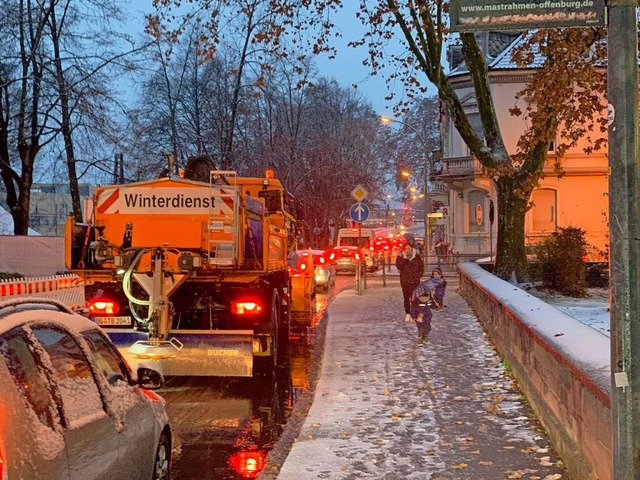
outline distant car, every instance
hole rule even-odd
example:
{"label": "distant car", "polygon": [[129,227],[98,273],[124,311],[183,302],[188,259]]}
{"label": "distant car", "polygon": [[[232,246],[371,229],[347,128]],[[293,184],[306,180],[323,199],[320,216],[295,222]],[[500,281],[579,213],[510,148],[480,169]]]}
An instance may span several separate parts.
{"label": "distant car", "polygon": [[323,250],[319,250],[313,249],[311,253],[313,257],[314,269],[316,285],[316,289],[326,292],[330,289],[329,288],[335,285],[336,270],[332,263],[330,262],[328,253]]}
{"label": "distant car", "polygon": [[315,296],[316,284],[316,279],[315,272],[313,271],[313,257],[310,249],[299,249],[291,252],[288,256],[288,265],[291,273],[294,278],[298,278],[306,276],[310,277],[310,283],[309,287],[311,296]]}
{"label": "distant car", "polygon": [[364,260],[364,256],[360,248],[353,246],[339,246],[332,249],[329,258],[335,268],[337,273],[344,272],[355,273],[357,269],[358,265],[362,265]]}
{"label": "distant car", "polygon": [[163,398],[148,389],[162,387],[163,377],[152,369],[140,368],[134,373],[103,331],[91,321],[74,313],[57,301],[35,298],[0,301],[0,444],[0,479],[52,480],[57,479],[107,480],[112,479],[143,480],[166,480],[170,479],[171,429]]}

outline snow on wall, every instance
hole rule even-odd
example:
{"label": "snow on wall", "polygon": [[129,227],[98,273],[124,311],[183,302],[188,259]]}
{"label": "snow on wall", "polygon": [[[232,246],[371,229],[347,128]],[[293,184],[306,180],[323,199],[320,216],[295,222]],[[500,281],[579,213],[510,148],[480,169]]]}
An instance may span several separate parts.
{"label": "snow on wall", "polygon": [[611,480],[612,442],[610,395],[611,391],[610,342],[608,337],[511,284],[494,276],[476,264],[459,264],[461,293],[469,303],[500,354],[507,361],[509,368],[565,462],[572,478]]}

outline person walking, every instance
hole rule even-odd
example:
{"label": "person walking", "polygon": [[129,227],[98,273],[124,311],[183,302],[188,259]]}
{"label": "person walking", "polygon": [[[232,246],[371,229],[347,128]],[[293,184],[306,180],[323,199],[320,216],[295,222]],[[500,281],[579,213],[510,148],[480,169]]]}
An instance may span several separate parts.
{"label": "person walking", "polygon": [[420,282],[423,273],[424,265],[423,259],[415,247],[415,237],[409,234],[404,236],[407,242],[402,251],[396,258],[396,266],[400,275],[400,282],[403,295],[405,314],[405,321],[413,321],[411,314],[411,297],[413,292]]}
{"label": "person walking", "polygon": [[437,267],[433,269],[432,274],[427,280],[421,282],[412,293],[411,300],[411,317],[416,323],[418,334],[418,342],[424,345],[428,339],[431,328],[431,322],[433,315],[431,310],[442,311],[444,307],[444,298],[447,281],[443,278],[441,269]]}

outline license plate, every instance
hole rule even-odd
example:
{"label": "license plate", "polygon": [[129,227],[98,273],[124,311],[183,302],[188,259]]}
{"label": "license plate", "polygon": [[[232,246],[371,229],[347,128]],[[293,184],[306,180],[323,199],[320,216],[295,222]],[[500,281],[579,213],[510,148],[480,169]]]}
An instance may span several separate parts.
{"label": "license plate", "polygon": [[115,316],[113,317],[95,317],[96,324],[104,326],[131,326],[131,317],[127,316]]}

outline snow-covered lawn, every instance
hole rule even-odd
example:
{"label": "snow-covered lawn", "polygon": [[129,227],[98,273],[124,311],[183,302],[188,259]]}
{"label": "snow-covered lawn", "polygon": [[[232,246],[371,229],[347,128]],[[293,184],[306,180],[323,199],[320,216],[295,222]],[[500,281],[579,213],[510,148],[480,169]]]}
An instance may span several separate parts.
{"label": "snow-covered lawn", "polygon": [[609,292],[608,288],[593,288],[589,289],[589,296],[584,298],[575,298],[563,296],[544,290],[534,288],[527,291],[533,295],[585,324],[590,326],[609,337],[610,331]]}

